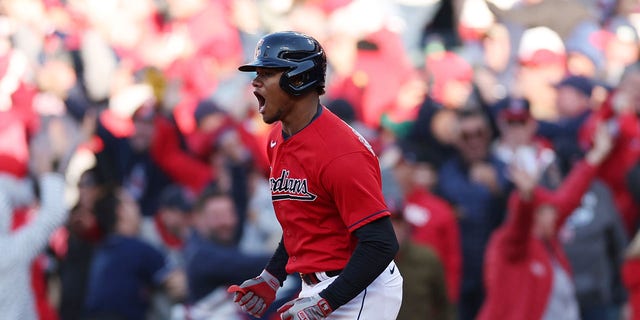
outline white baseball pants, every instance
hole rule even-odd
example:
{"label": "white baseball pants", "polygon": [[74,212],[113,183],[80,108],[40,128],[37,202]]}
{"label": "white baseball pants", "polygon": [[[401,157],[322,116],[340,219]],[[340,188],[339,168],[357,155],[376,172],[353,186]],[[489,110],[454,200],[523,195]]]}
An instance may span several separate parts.
{"label": "white baseball pants", "polygon": [[[402,301],[402,291],[403,279],[393,260],[386,269],[362,292],[353,299],[330,314],[327,320],[396,320]],[[311,296],[320,292],[331,284],[338,277],[321,277],[318,272],[318,279],[322,281],[315,285],[308,285],[303,282],[301,291],[298,297],[304,297]]]}

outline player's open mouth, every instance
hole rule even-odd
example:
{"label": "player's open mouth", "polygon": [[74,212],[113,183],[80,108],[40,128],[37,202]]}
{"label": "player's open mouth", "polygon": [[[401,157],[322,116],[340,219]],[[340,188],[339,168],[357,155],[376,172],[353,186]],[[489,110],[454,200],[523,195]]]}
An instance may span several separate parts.
{"label": "player's open mouth", "polygon": [[266,99],[260,94],[259,93],[254,91],[255,92],[253,92],[257,99],[259,104],[259,112],[262,113],[264,112]]}

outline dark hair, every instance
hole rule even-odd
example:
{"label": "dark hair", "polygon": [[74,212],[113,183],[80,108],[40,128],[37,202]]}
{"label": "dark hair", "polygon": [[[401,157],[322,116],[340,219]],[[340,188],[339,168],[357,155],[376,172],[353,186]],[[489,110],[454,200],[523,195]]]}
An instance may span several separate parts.
{"label": "dark hair", "polygon": [[193,207],[195,212],[201,211],[209,199],[218,198],[225,197],[233,200],[231,196],[228,191],[223,190],[215,181],[206,187],[200,194],[196,200]]}
{"label": "dark hair", "polygon": [[93,166],[82,172],[80,180],[82,177],[86,177],[91,180],[90,181],[93,186],[108,186],[109,182],[98,168],[99,167]]}
{"label": "dark hair", "polygon": [[488,125],[489,121],[489,120],[485,112],[482,110],[478,108],[461,108],[456,111],[457,116],[459,120],[478,117],[483,119]]}
{"label": "dark hair", "polygon": [[162,189],[158,199],[158,204],[159,208],[177,209],[182,212],[191,212],[193,205],[193,199],[183,187],[179,185],[175,184],[171,184]]}
{"label": "dark hair", "polygon": [[340,99],[330,100],[326,105],[329,110],[336,115],[342,120],[347,123],[353,123],[357,118],[355,110],[352,104],[348,100],[339,98]]}
{"label": "dark hair", "polygon": [[469,108],[464,108],[456,110],[456,115],[459,122],[470,119],[475,118],[481,119],[486,127],[488,139],[492,140],[496,138],[498,133],[496,129],[495,123],[488,113],[488,112],[481,108],[477,107],[473,107]]}

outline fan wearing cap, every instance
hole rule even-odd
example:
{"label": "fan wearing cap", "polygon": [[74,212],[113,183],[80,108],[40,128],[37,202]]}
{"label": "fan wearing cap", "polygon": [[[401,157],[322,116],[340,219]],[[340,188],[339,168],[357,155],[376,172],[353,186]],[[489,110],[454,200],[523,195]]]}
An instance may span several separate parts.
{"label": "fan wearing cap", "polygon": [[555,107],[557,114],[557,119],[549,120],[539,120],[536,133],[551,142],[557,153],[560,166],[563,172],[567,172],[573,162],[583,156],[584,150],[579,147],[578,138],[578,132],[580,128],[592,112],[592,94],[596,87],[594,81],[590,78],[582,76],[568,75],[555,85],[556,90]]}
{"label": "fan wearing cap", "polygon": [[[182,248],[189,231],[188,216],[192,209],[193,198],[187,190],[178,185],[173,184],[164,188],[159,196],[158,210],[154,216],[150,217],[144,217],[141,223],[139,233],[142,239],[153,246],[165,255],[168,262],[174,266],[183,267]],[[171,308],[174,302],[164,291],[155,291],[153,295],[151,302],[150,314],[157,319],[162,319],[170,317]]]}
{"label": "fan wearing cap", "polygon": [[462,270],[462,257],[460,239],[460,233],[456,214],[452,206],[447,201],[436,194],[435,189],[439,177],[434,162],[434,157],[429,153],[424,153],[409,143],[400,143],[402,156],[393,167],[393,177],[401,191],[405,195],[403,212],[404,217],[411,226],[411,239],[416,243],[431,248],[443,265],[447,293],[450,302],[458,303]]}
{"label": "fan wearing cap", "polygon": [[580,146],[587,149],[592,143],[592,137],[598,123],[606,122],[615,138],[614,148],[612,152],[612,156],[607,159],[599,171],[599,176],[611,190],[614,196],[617,208],[621,215],[629,237],[634,235],[640,221],[640,203],[634,200],[626,181],[630,172],[640,159],[640,89],[640,63],[634,63],[626,68],[619,84],[607,97],[605,101],[596,108],[581,127],[578,135]]}
{"label": "fan wearing cap", "polygon": [[611,85],[615,85],[621,81],[625,68],[635,63],[638,59],[640,52],[640,38],[637,30],[627,17],[617,16],[612,19],[603,30],[596,34],[595,39],[603,52],[605,59],[605,73],[604,77],[606,82]]}
{"label": "fan wearing cap", "polygon": [[538,122],[532,116],[529,109],[529,103],[526,99],[510,97],[504,101],[507,105],[498,112],[497,123],[500,133],[500,137],[495,143],[493,147],[498,158],[507,164],[518,162],[528,170],[534,172],[540,170],[545,171],[548,166],[555,160],[555,152],[548,141],[536,136],[536,130],[538,126]]}
{"label": "fan wearing cap", "polygon": [[600,124],[596,133],[594,146],[588,151],[583,161],[577,164],[563,183],[557,190],[551,191],[539,186],[539,172],[531,172],[516,163],[509,167],[510,177],[516,187],[509,199],[509,216],[503,224],[491,237],[486,254],[485,280],[487,291],[487,297],[479,315],[479,320],[492,319],[580,319],[574,288],[570,275],[570,268],[558,238],[558,231],[575,208],[579,206],[582,197],[596,175],[598,166],[607,158],[612,148],[612,139],[605,126]]}
{"label": "fan wearing cap", "polygon": [[438,179],[437,188],[440,195],[451,203],[457,215],[457,222],[459,227],[462,252],[462,273],[458,309],[458,313],[461,319],[475,319],[484,298],[483,269],[484,254],[489,236],[502,221],[504,216],[505,197],[510,187],[506,174],[506,165],[496,155],[491,148],[494,134],[490,126],[488,117],[482,109],[469,109],[457,113],[457,123],[459,130],[455,143],[457,154],[449,159],[439,168],[438,175],[443,179]]}
{"label": "fan wearing cap", "polygon": [[[227,296],[227,285],[247,278],[259,272],[271,257],[266,254],[248,254],[242,251],[236,241],[236,235],[240,219],[238,210],[230,193],[217,184],[212,184],[200,193],[194,203],[192,212],[189,216],[189,227],[182,252],[189,286],[188,302],[196,306],[205,306],[213,301],[213,296]],[[231,300],[225,299],[232,308],[236,309]],[[231,319],[226,316],[219,319]],[[217,317],[211,315],[212,319]]]}
{"label": "fan wearing cap", "polygon": [[181,259],[179,258],[184,240],[188,234],[188,216],[191,212],[194,199],[188,190],[178,185],[173,184],[164,188],[159,196],[158,210],[154,216],[150,217],[144,217],[142,223],[140,233],[143,239],[144,239],[165,253],[173,262],[178,263]]}
{"label": "fan wearing cap", "polygon": [[556,102],[556,106],[559,118],[562,119],[572,118],[580,116],[587,112],[591,106],[591,100],[592,94],[595,88],[595,84],[592,79],[584,76],[569,75],[555,85],[557,91]]}
{"label": "fan wearing cap", "polygon": [[165,255],[148,243],[138,237],[141,220],[140,209],[135,200],[122,188],[105,191],[95,202],[93,211],[96,215],[98,224],[105,233],[104,239],[95,250],[89,273],[84,311],[87,318],[111,317],[129,319],[143,319],[149,310],[151,295],[139,293],[144,292],[150,293],[156,290],[162,290],[175,301],[180,301],[186,294],[187,289],[184,272],[165,259]]}
{"label": "fan wearing cap", "polygon": [[518,57],[519,65],[515,80],[518,93],[530,101],[532,114],[537,118],[547,119],[555,117],[554,103],[555,91],[554,84],[561,80],[566,75],[566,50],[562,38],[550,28],[541,26],[526,29],[523,33],[518,48]]}

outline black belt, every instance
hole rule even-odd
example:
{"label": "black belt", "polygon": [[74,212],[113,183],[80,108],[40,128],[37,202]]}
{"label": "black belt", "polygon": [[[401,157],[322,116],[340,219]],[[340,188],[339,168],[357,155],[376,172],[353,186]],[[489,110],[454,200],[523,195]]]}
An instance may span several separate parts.
{"label": "black belt", "polygon": [[[317,278],[315,271],[312,273],[300,273],[301,278],[306,284],[310,285],[314,285],[322,281]],[[339,275],[343,270],[344,269],[339,270],[325,271],[326,276],[330,277],[334,277]]]}

